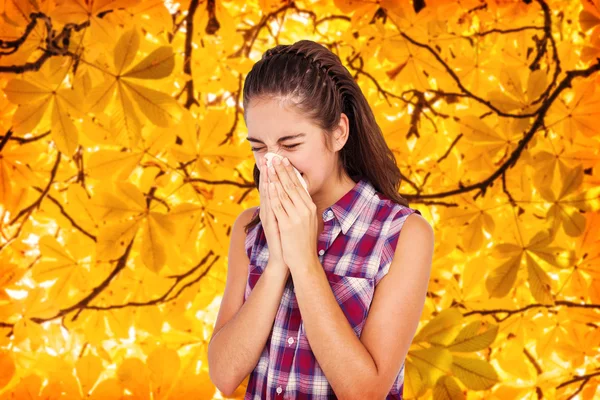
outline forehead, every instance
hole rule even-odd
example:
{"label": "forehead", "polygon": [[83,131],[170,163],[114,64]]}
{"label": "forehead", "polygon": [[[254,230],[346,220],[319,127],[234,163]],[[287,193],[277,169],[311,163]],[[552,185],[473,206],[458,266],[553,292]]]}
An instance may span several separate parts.
{"label": "forehead", "polygon": [[285,105],[282,101],[274,100],[261,100],[250,103],[245,113],[245,118],[248,131],[250,137],[262,139],[267,138],[274,140],[284,136],[295,135],[301,132],[307,133],[305,138],[315,132],[319,131],[318,127],[312,123],[309,119],[291,107]]}

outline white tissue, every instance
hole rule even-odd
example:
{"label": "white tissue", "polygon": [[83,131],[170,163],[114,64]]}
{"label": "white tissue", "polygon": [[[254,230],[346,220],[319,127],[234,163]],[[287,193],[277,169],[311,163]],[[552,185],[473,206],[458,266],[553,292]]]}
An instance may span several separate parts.
{"label": "white tissue", "polygon": [[[266,158],[267,162],[267,166],[272,166],[272,159],[276,157],[281,160],[284,158],[280,155],[275,153],[269,152],[267,153],[266,153],[264,157]],[[306,191],[309,194],[308,190],[307,185],[305,181],[298,170],[294,167],[292,166],[299,180]]]}

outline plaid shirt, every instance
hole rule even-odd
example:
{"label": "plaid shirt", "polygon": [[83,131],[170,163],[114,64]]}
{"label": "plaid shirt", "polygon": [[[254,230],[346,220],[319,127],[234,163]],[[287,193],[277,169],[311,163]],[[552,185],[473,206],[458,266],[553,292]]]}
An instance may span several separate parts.
{"label": "plaid shirt", "polygon": [[[374,295],[375,287],[389,270],[401,229],[408,215],[419,211],[396,203],[375,190],[374,186],[366,179],[362,179],[348,192],[334,204],[323,212],[324,229],[318,238],[318,257],[324,269],[334,295],[357,336],[360,337]],[[285,287],[269,338],[256,366],[249,377],[245,400],[264,399],[337,399],[312,351],[306,335],[294,290],[291,274]],[[248,232],[245,242],[247,254],[250,260],[249,271],[244,298],[245,303],[268,263],[269,253],[262,225],[260,222]],[[403,364],[388,394],[386,399],[403,399],[404,368]]]}

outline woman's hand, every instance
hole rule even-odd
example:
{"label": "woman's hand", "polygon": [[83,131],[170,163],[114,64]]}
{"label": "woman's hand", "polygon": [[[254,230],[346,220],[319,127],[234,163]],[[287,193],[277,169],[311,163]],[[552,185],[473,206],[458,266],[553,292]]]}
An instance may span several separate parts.
{"label": "woman's hand", "polygon": [[271,272],[280,272],[283,274],[289,274],[289,268],[284,262],[279,230],[277,221],[273,212],[268,192],[269,191],[268,180],[273,178],[268,176],[266,161],[264,158],[260,167],[260,180],[259,184],[260,204],[260,218],[268,245],[269,253],[269,269],[273,267],[278,271]]}
{"label": "woman's hand", "polygon": [[286,157],[283,164],[277,159],[273,160],[275,175],[269,170],[269,178],[272,182],[269,186],[269,200],[278,224],[284,261],[291,270],[307,267],[316,257],[316,246],[318,230],[317,208],[310,196],[304,188],[294,172],[291,164],[285,165]]}

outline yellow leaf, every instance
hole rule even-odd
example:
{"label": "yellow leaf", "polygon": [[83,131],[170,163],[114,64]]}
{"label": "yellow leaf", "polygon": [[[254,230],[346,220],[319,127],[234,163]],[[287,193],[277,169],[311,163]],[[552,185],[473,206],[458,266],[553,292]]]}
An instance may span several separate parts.
{"label": "yellow leaf", "polygon": [[127,219],[129,220],[120,221],[107,225],[102,226],[98,235],[96,249],[96,256],[98,260],[103,261],[115,260],[122,256],[137,232],[143,219]]}
{"label": "yellow leaf", "polygon": [[452,363],[452,373],[468,388],[474,390],[485,390],[490,388],[499,381],[497,374],[493,367],[488,362],[483,360],[454,356]]}
{"label": "yellow leaf", "polygon": [[511,258],[503,264],[490,272],[485,282],[487,290],[491,297],[497,297],[501,298],[507,295],[514,285],[521,262],[521,256]]}
{"label": "yellow leaf", "polygon": [[10,209],[9,205],[10,201],[13,197],[12,194],[13,190],[12,188],[13,184],[11,178],[9,174],[10,169],[10,165],[8,165],[8,162],[3,159],[0,159],[0,204],[4,205],[6,208]]}
{"label": "yellow leaf", "polygon": [[463,234],[461,236],[462,248],[467,252],[474,252],[478,251],[481,247],[484,240],[484,236],[482,226],[483,222],[482,215],[478,214],[465,229]]}
{"label": "yellow leaf", "polygon": [[465,352],[471,352],[483,350],[493,343],[497,335],[499,326],[494,324],[483,332],[479,333],[481,325],[481,321],[473,321],[463,328],[453,342],[447,347],[450,351]]}
{"label": "yellow leaf", "polygon": [[432,348],[414,350],[409,352],[409,355],[414,365],[419,371],[425,386],[430,387],[434,385],[435,383],[441,376],[449,374],[452,363],[453,357],[449,350],[443,348],[431,347]]}
{"label": "yellow leaf", "polygon": [[567,284],[564,288],[563,293],[567,296],[571,296],[578,297],[582,300],[584,300],[587,292],[587,283],[585,279],[581,273],[578,268],[574,268],[573,272],[569,278]]}
{"label": "yellow leaf", "polygon": [[2,254],[0,254],[0,289],[8,286],[14,283],[19,281],[25,274],[27,270],[12,262],[8,258],[2,259]]}
{"label": "yellow leaf", "polygon": [[493,247],[491,255],[496,258],[500,258],[502,259],[513,256],[519,255],[524,249],[520,246],[516,245],[512,243],[499,243]]}
{"label": "yellow leaf", "polygon": [[78,132],[73,122],[65,110],[60,108],[58,101],[55,101],[52,114],[52,137],[59,151],[61,151],[66,156],[71,157],[74,153],[78,145]]}
{"label": "yellow leaf", "polygon": [[510,112],[520,107],[520,103],[510,97],[504,93],[498,90],[495,90],[488,92],[488,98],[493,105],[500,110],[504,112]]}
{"label": "yellow leaf", "polygon": [[471,258],[466,264],[462,274],[462,292],[465,297],[470,297],[481,291],[482,291],[481,283],[483,280],[486,272],[484,268],[481,268],[482,259],[477,258]]}
{"label": "yellow leaf", "polygon": [[117,376],[122,386],[128,390],[138,399],[145,400],[149,400],[150,398],[148,370],[146,365],[138,358],[126,358],[118,367],[117,372]]}
{"label": "yellow leaf", "polygon": [[546,127],[550,128],[554,127],[558,133],[563,134],[565,139],[575,141],[578,133],[580,132],[589,137],[597,135],[597,121],[600,114],[600,91],[596,91],[596,85],[592,79],[580,79],[573,83],[573,91],[571,96],[565,97],[570,101],[566,102],[558,100],[553,102],[548,114]]}
{"label": "yellow leaf", "polygon": [[588,291],[589,296],[592,302],[597,304],[600,303],[600,279],[593,278],[589,286]]}
{"label": "yellow leaf", "polygon": [[141,79],[159,79],[167,77],[172,73],[175,64],[174,59],[174,53],[171,46],[162,46],[156,49],[131,69],[124,74],[123,74],[124,77]]}
{"label": "yellow leaf", "polygon": [[63,386],[61,382],[53,378],[49,378],[42,390],[40,394],[40,398],[45,399],[58,399],[63,396],[67,397],[68,394],[63,390]]}
{"label": "yellow leaf", "polygon": [[173,97],[159,91],[148,88],[128,81],[125,85],[129,90],[134,100],[138,105],[143,114],[154,124],[163,127],[167,127],[180,120],[181,116],[180,106]]}
{"label": "yellow leaf", "polygon": [[124,389],[117,378],[109,378],[100,382],[94,389],[90,397],[90,400],[106,400],[121,399]]}
{"label": "yellow leaf", "polygon": [[45,113],[53,96],[49,96],[37,102],[21,105],[13,115],[12,124],[13,124],[12,129],[16,135],[21,135],[30,132],[37,126]]}
{"label": "yellow leaf", "polygon": [[577,208],[573,208],[566,210],[560,205],[556,205],[559,209],[560,213],[560,221],[562,222],[563,228],[565,232],[568,236],[575,237],[581,236],[585,230],[586,224],[586,218]]}
{"label": "yellow leaf", "polygon": [[144,153],[140,152],[123,152],[104,149],[101,149],[91,154],[87,164],[87,171],[89,176],[96,179],[105,179],[126,180],[134,169],[139,164],[143,157]]}
{"label": "yellow leaf", "polygon": [[[48,378],[50,383],[47,387],[53,384],[56,385],[47,392],[52,393],[54,397],[49,398],[60,398],[61,396],[73,399],[80,398],[80,386],[73,372],[74,366],[71,360],[65,360],[62,356],[47,354],[45,354],[39,358],[40,364],[51,365],[55,368],[48,370]],[[57,391],[53,393],[54,389]]]}
{"label": "yellow leaf", "polygon": [[542,337],[537,339],[536,348],[536,354],[538,357],[549,358],[550,354],[553,350],[553,346],[554,346],[559,337],[560,331],[561,328],[557,325],[551,329],[547,332],[542,334]]}
{"label": "yellow leaf", "polygon": [[547,74],[541,69],[537,69],[539,70],[532,71],[529,77],[527,89],[527,97],[530,102],[535,100],[546,90],[547,84]]}
{"label": "yellow leaf", "polygon": [[15,324],[14,329],[15,343],[17,344],[21,343],[27,339],[31,340],[30,341],[30,345],[31,351],[37,351],[43,344],[43,340],[44,332],[42,327],[37,323],[28,318],[23,318]]}
{"label": "yellow leaf", "polygon": [[462,315],[458,309],[453,308],[443,310],[424,326],[414,338],[412,342],[428,341],[432,343],[443,345],[448,345],[453,341],[461,327]]}
{"label": "yellow leaf", "polygon": [[106,321],[109,328],[112,333],[112,337],[123,339],[128,339],[130,335],[130,330],[133,326],[133,315],[130,309],[124,308],[117,309],[111,309],[103,312],[105,316]]}
{"label": "yellow leaf", "polygon": [[87,110],[85,107],[85,97],[91,88],[91,78],[86,72],[74,77],[71,86],[58,88],[55,92],[55,99],[60,102],[61,106],[65,108],[75,120],[83,118],[87,115]]}
{"label": "yellow leaf", "polygon": [[181,362],[177,351],[164,347],[158,347],[148,356],[147,363],[150,373],[150,378],[155,396],[156,399],[167,390],[173,383],[179,372]]}
{"label": "yellow leaf", "polygon": [[117,84],[117,81],[113,79],[108,79],[92,88],[88,95],[86,97],[85,104],[84,108],[93,113],[98,113],[104,110],[110,101],[113,97],[115,88]]}
{"label": "yellow leaf", "polygon": [[584,9],[580,12],[579,17],[579,21],[582,31],[587,31],[596,26],[600,24],[600,18],[597,16],[589,12]]}
{"label": "yellow leaf", "polygon": [[485,143],[490,143],[505,142],[505,139],[500,136],[492,129],[487,126],[487,124],[477,117],[469,115],[461,118],[461,124],[464,128],[465,136],[468,140]]}
{"label": "yellow leaf", "polygon": [[[499,80],[503,87],[506,92],[515,97],[522,102],[524,99],[523,92],[524,92],[521,78],[519,75],[520,72],[519,69],[511,67],[503,67],[500,72]],[[507,98],[511,98],[505,94],[507,93],[500,92],[496,92]],[[514,101],[513,102],[518,105],[518,102]]]}
{"label": "yellow leaf", "polygon": [[[141,140],[141,124],[135,111],[131,100],[125,91],[122,83],[117,86],[118,100],[116,103],[112,114],[114,126],[117,132],[119,132],[118,137],[122,136],[127,138],[128,147],[135,148]],[[119,143],[125,140],[119,139]]]}
{"label": "yellow leaf", "polygon": [[11,354],[6,351],[2,350],[0,353],[0,390],[9,384],[13,377],[15,373],[16,367],[15,369],[15,364],[12,358]]}
{"label": "yellow leaf", "polygon": [[164,234],[170,227],[166,229],[160,224],[164,222],[164,219],[157,219],[155,215],[156,213],[151,213],[145,221],[142,239],[141,257],[145,265],[151,270],[157,273],[163,268],[167,259],[167,243],[168,237]]}
{"label": "yellow leaf", "polygon": [[427,389],[423,381],[423,378],[420,373],[413,363],[406,359],[405,364],[405,370],[404,391],[403,393],[406,398],[417,398],[421,396]]}
{"label": "yellow leaf", "polygon": [[12,79],[7,84],[3,90],[9,101],[15,104],[27,104],[42,101],[44,97],[48,96],[52,93],[45,88],[36,85],[26,80],[18,79]]}
{"label": "yellow leaf", "polygon": [[[524,349],[523,343],[519,342],[519,337],[512,340],[507,340],[502,342],[501,350],[495,358],[497,361],[500,368],[501,368],[513,377],[517,377],[523,379],[534,379],[537,374],[533,366],[529,362],[526,357],[522,357]],[[523,332],[523,326],[517,328],[517,332]]]}
{"label": "yellow leaf", "polygon": [[106,145],[118,145],[122,147],[129,147],[129,141],[127,135],[119,131],[116,127],[115,120],[104,113],[100,113],[92,118],[86,117],[83,119],[82,132],[86,138],[89,138],[94,144],[99,145],[101,144]]}
{"label": "yellow leaf", "polygon": [[[171,396],[176,399],[211,399],[215,397],[216,388],[212,382],[206,369],[202,368],[198,373],[193,370],[187,372],[178,380],[177,384],[171,393]],[[241,398],[245,392],[245,390],[241,394],[236,388],[235,398]],[[196,365],[195,361],[192,365]]]}
{"label": "yellow leaf", "polygon": [[433,398],[436,400],[461,400],[465,399],[465,395],[455,380],[453,376],[441,376],[437,381],[433,389]]}
{"label": "yellow leaf", "polygon": [[93,211],[90,205],[90,198],[86,191],[80,185],[70,185],[67,189],[67,196],[66,203],[69,208],[69,212],[78,225],[91,234],[95,234],[98,227]]}
{"label": "yellow leaf", "polygon": [[44,300],[45,292],[44,288],[40,287],[38,287],[29,290],[27,298],[23,301],[23,311],[25,316],[29,318],[50,318],[55,316],[58,312],[58,306],[48,299]]}
{"label": "yellow leaf", "polygon": [[172,16],[164,1],[165,0],[145,0],[132,7],[127,9],[126,22],[133,18],[137,24],[141,25],[142,29],[151,33],[152,35],[157,36],[164,32],[169,32],[173,31],[173,21]]}
{"label": "yellow leaf", "polygon": [[113,56],[114,60],[114,65],[117,75],[121,75],[122,70],[128,67],[134,59],[138,50],[140,42],[140,37],[137,29],[134,27],[123,34],[119,39],[115,47]]}
{"label": "yellow leaf", "polygon": [[173,208],[169,215],[172,221],[177,224],[177,229],[174,240],[182,249],[186,249],[190,256],[197,255],[198,247],[198,241],[199,233],[203,226],[204,226],[202,212],[204,211],[204,207],[189,203],[182,203]]}
{"label": "yellow leaf", "polygon": [[145,210],[136,205],[129,204],[113,194],[106,192],[100,192],[93,196],[90,202],[91,210],[93,210],[96,220],[100,221],[109,220],[115,220],[137,216]]}
{"label": "yellow leaf", "polygon": [[[154,307],[140,307],[135,310],[135,324],[137,329],[145,330],[152,335],[159,336],[163,335],[162,330],[164,320],[161,313],[158,308]],[[161,293],[155,297],[161,296],[163,294]]]}
{"label": "yellow leaf", "polygon": [[560,193],[558,196],[559,199],[562,199],[572,193],[580,187],[583,181],[583,169],[581,164],[579,164],[568,173],[563,182],[563,185]]}
{"label": "yellow leaf", "polygon": [[52,280],[56,280],[49,290],[49,298],[53,301],[59,304],[68,300],[70,289],[75,288],[83,290],[85,286],[84,284],[87,277],[85,271],[71,255],[66,252],[60,243],[53,236],[45,235],[40,238],[39,244],[42,260],[34,265],[32,275],[38,282],[42,282]]}
{"label": "yellow leaf", "polygon": [[81,385],[84,395],[88,394],[91,389],[95,384],[103,370],[102,362],[100,358],[90,353],[78,359],[75,364],[77,376]]}
{"label": "yellow leaf", "polygon": [[527,252],[526,257],[528,273],[528,283],[533,296],[536,300],[542,304],[553,305],[554,302],[551,290],[551,280],[546,273]]}
{"label": "yellow leaf", "polygon": [[131,207],[135,209],[139,212],[145,211],[147,207],[146,200],[143,194],[137,186],[127,181],[118,181],[114,183],[120,198],[124,199]]}
{"label": "yellow leaf", "polygon": [[34,374],[30,374],[20,380],[12,393],[12,398],[22,400],[34,400],[39,399],[39,394],[44,380],[39,376]]}
{"label": "yellow leaf", "polygon": [[107,339],[112,338],[107,334],[105,316],[103,312],[93,311],[91,312],[85,312],[79,317],[80,319],[79,323],[83,326],[83,332],[86,338],[89,343],[101,347],[102,342]]}

